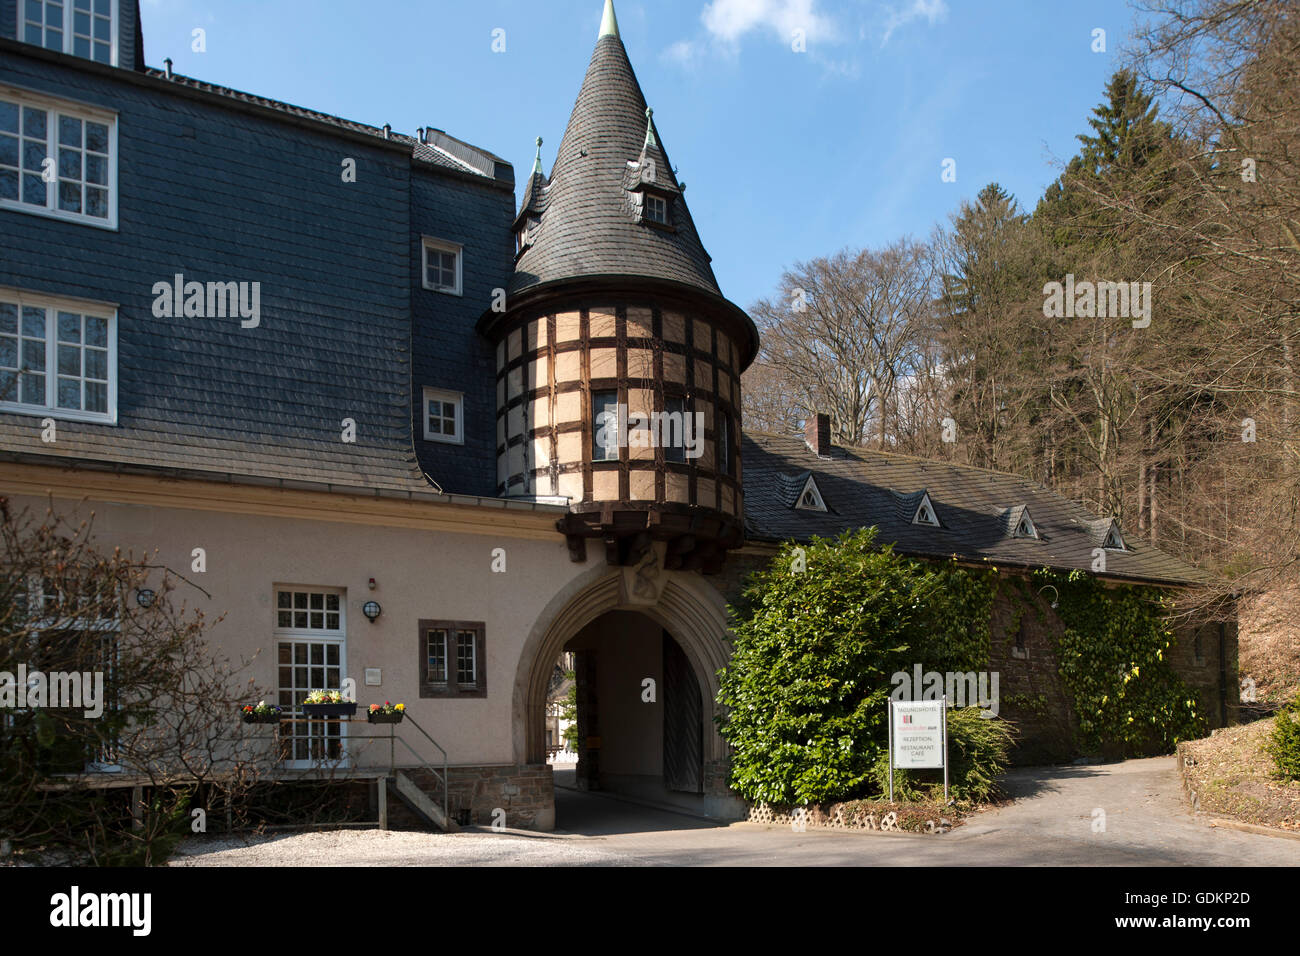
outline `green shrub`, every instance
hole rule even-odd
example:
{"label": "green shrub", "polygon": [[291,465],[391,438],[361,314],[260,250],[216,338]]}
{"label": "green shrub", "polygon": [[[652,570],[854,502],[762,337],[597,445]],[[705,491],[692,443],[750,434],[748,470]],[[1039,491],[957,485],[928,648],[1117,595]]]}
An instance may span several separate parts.
{"label": "green shrub", "polygon": [[750,576],[738,606],[732,609],[735,653],[720,676],[721,734],[732,746],[730,785],[747,799],[782,805],[805,805],[879,794],[876,764],[887,745],[886,715],[892,675],[920,663],[926,671],[976,671],[987,667],[989,615],[993,592],[993,573],[914,561],[874,545],[875,529],[863,529],[799,547],[788,542],[768,566]]}
{"label": "green shrub", "polygon": [[1266,748],[1276,764],[1279,775],[1285,779],[1300,780],[1300,696],[1276,715],[1274,727]]}
{"label": "green shrub", "polygon": [[[1006,769],[1014,736],[1011,725],[1000,719],[983,717],[980,707],[949,709],[947,717],[949,768],[949,797],[960,803],[978,803],[986,801],[997,793],[997,777]],[[940,799],[942,795],[942,770],[915,771],[894,769],[894,801],[918,801]],[[873,770],[876,786],[882,794],[888,795],[889,777],[889,761],[887,750],[881,753]]]}

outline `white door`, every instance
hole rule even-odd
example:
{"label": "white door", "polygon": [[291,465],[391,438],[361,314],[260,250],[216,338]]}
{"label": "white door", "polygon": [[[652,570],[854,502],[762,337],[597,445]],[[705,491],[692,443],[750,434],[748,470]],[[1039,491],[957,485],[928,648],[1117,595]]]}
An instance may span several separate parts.
{"label": "white door", "polygon": [[[275,631],[278,678],[278,702],[287,717],[301,718],[300,704],[311,690],[340,690],[346,675],[346,647],[345,592],[341,589],[292,586],[276,587],[275,607],[276,619]],[[346,765],[346,725],[334,721],[314,720],[281,723],[282,758],[284,766],[291,768]]]}

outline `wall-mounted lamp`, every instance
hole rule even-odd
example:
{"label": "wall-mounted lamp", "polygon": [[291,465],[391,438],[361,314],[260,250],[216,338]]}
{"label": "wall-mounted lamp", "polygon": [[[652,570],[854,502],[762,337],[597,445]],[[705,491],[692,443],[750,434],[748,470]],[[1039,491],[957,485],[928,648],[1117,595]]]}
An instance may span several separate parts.
{"label": "wall-mounted lamp", "polygon": [[153,603],[155,596],[155,591],[146,588],[136,590],[136,600],[138,605],[143,608],[149,608]]}
{"label": "wall-mounted lamp", "polygon": [[1053,590],[1055,597],[1049,606],[1053,609],[1058,608],[1059,600],[1059,593],[1054,585],[1047,585],[1039,589],[1038,594],[1042,594],[1045,590],[1049,589]]}
{"label": "wall-mounted lamp", "polygon": [[368,581],[368,589],[372,591],[376,589],[376,582],[375,578],[371,577]]}
{"label": "wall-mounted lamp", "polygon": [[372,601],[368,601],[362,606],[362,611],[365,617],[372,623],[379,617],[382,612],[381,606],[378,602]]}

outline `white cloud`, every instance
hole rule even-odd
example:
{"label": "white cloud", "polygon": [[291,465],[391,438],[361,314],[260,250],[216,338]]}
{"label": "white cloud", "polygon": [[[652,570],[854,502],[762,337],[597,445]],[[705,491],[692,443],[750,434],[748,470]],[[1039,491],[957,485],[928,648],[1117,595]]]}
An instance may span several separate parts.
{"label": "white cloud", "polygon": [[945,0],[911,0],[910,5],[888,9],[888,14],[881,44],[882,48],[897,29],[915,20],[925,18],[931,26],[946,20],[949,10]]}
{"label": "white cloud", "polygon": [[700,43],[690,40],[680,40],[669,46],[662,54],[663,58],[688,69],[696,67],[703,56],[704,50]]}
{"label": "white cloud", "polygon": [[801,30],[805,39],[810,42],[831,37],[833,30],[833,22],[816,10],[817,0],[712,0],[703,10],[701,17],[705,27],[713,38],[725,44],[734,45],[745,35],[754,31],[772,32],[782,43],[789,43],[797,30]]}

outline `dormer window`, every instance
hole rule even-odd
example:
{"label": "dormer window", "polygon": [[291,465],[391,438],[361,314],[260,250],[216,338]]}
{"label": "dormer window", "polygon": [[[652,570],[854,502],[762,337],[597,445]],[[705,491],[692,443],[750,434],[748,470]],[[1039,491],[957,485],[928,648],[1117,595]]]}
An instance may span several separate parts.
{"label": "dormer window", "polygon": [[1019,515],[1016,519],[1016,524],[1012,531],[1012,537],[1022,538],[1038,539],[1039,537],[1036,527],[1026,507],[1022,508]]}
{"label": "dormer window", "polygon": [[18,0],[20,35],[25,42],[53,50],[113,65],[117,62],[115,36],[116,0]]}
{"label": "dormer window", "polygon": [[667,202],[664,198],[650,194],[646,194],[644,202],[644,217],[647,221],[667,225]]}
{"label": "dormer window", "polygon": [[935,511],[929,498],[928,494],[924,494],[915,514],[912,523],[918,525],[922,525],[932,527],[940,527]]}
{"label": "dormer window", "polygon": [[1107,531],[1103,544],[1104,549],[1110,550],[1127,551],[1126,547],[1116,525],[1112,522]]}
{"label": "dormer window", "polygon": [[796,509],[823,512],[828,510],[813,477],[810,474],[795,504]]}

